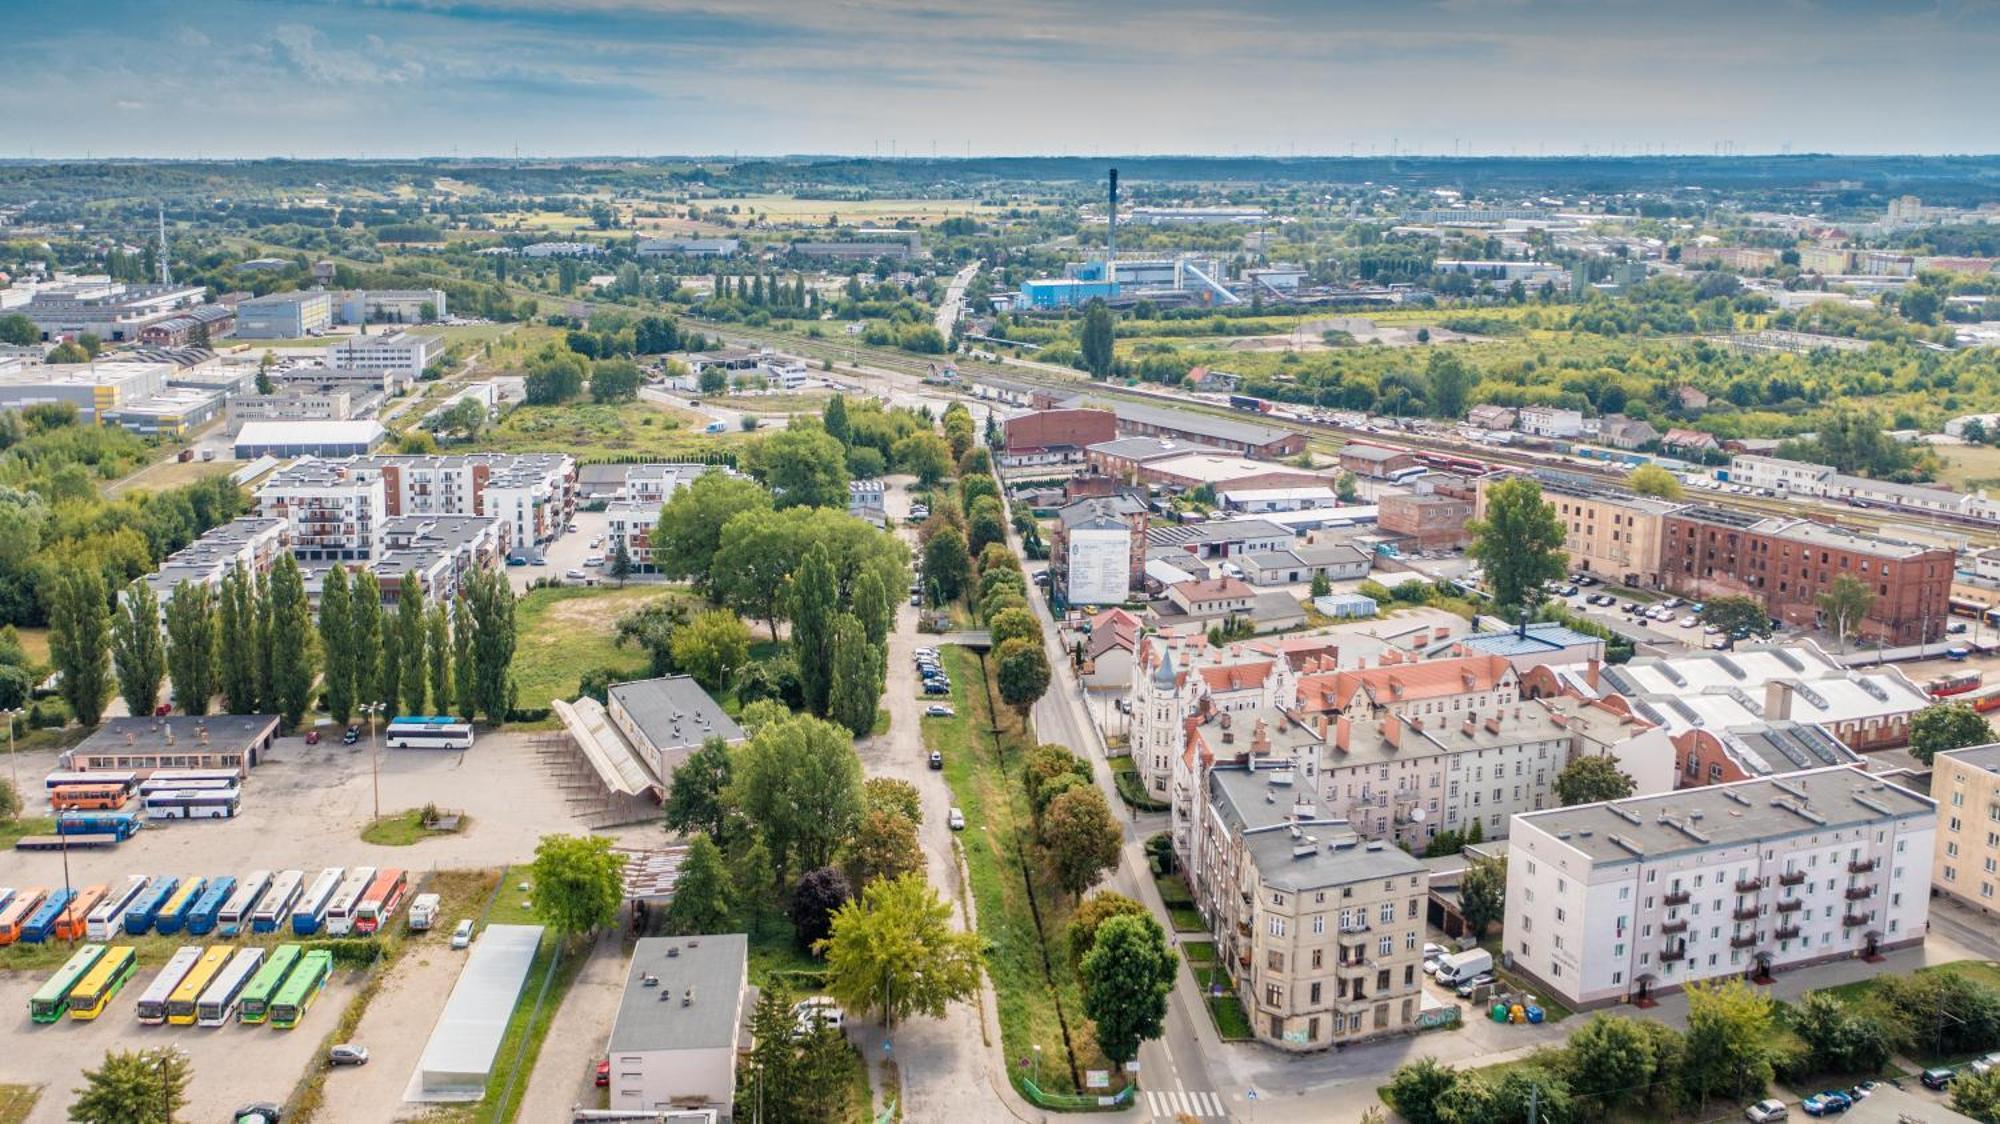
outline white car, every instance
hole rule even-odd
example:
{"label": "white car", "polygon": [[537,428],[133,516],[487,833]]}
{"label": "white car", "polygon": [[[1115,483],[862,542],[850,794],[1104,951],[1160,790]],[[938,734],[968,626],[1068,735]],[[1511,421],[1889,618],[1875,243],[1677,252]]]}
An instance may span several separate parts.
{"label": "white car", "polygon": [[791,1008],[795,1021],[794,1037],[801,1037],[812,1032],[816,1023],[826,1025],[837,1031],[843,1030],[845,1015],[841,1007],[828,996],[813,996],[798,1002]]}
{"label": "white car", "polygon": [[595,567],[602,566],[605,562],[604,556],[600,554],[591,554],[584,559],[584,566]]}
{"label": "white car", "polygon": [[1699,624],[1699,619],[1695,616],[1691,615],[1683,618],[1679,623],[1679,626],[1684,629],[1689,628],[1693,628]]}
{"label": "white car", "polygon": [[1745,1116],[1748,1120],[1762,1124],[1766,1122],[1786,1120],[1787,1116],[1787,1108],[1784,1103],[1775,1099],[1766,1099],[1748,1107],[1745,1111]]}
{"label": "white car", "polygon": [[573,580],[584,580],[587,576],[585,572],[580,569],[572,568],[565,571],[565,578]]}
{"label": "white car", "polygon": [[472,919],[466,918],[459,921],[453,931],[450,942],[450,947],[454,950],[461,950],[467,948],[472,941],[474,934],[474,923]]}
{"label": "white car", "polygon": [[957,831],[964,830],[966,826],[966,821],[962,810],[954,806],[948,810],[947,823],[950,830]]}

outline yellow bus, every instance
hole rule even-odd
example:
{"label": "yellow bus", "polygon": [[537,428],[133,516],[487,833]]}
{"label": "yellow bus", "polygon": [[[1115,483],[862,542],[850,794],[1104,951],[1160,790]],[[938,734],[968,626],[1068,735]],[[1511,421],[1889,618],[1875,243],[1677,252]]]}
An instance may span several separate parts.
{"label": "yellow bus", "polygon": [[135,974],[137,967],[136,949],[132,946],[112,946],[78,984],[69,996],[69,1016],[76,1020],[94,1020],[102,1013],[110,1001]]}
{"label": "yellow bus", "polygon": [[167,1005],[167,1022],[172,1025],[193,1025],[197,1018],[199,997],[231,957],[232,948],[222,945],[213,945],[205,949],[201,957],[170,995]]}

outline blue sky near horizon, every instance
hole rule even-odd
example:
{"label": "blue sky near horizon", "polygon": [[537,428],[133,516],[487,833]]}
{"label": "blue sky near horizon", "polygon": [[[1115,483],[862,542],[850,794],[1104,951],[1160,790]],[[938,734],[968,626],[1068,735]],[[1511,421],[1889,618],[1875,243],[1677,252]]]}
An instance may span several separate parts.
{"label": "blue sky near horizon", "polygon": [[1019,0],[1011,6],[950,0],[396,0],[0,0],[12,50],[0,139],[2,156],[303,156],[825,153],[946,155],[1099,153],[1440,154],[1708,152],[1999,152],[2000,0],[1186,0]]}

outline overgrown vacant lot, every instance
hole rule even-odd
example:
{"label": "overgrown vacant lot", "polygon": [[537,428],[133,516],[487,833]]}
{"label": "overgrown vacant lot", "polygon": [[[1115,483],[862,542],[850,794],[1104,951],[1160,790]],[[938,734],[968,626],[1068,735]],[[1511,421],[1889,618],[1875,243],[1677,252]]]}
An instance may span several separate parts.
{"label": "overgrown vacant lot", "polygon": [[631,645],[621,649],[614,644],[617,619],[657,598],[686,596],[651,585],[621,588],[573,586],[534,589],[525,594],[516,607],[517,643],[511,671],[518,686],[518,704],[525,709],[547,707],[551,698],[573,698],[581,675],[602,666],[619,670],[621,679],[643,677],[649,664],[645,651]]}

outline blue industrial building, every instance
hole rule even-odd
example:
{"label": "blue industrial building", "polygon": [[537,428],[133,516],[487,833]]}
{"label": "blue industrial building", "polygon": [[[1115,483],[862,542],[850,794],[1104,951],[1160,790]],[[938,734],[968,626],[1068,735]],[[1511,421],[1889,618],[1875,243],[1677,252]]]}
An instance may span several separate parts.
{"label": "blue industrial building", "polygon": [[1115,298],[1118,294],[1119,286],[1116,282],[1063,278],[1059,279],[1039,279],[1024,281],[1021,288],[1021,302],[1030,309],[1056,309],[1080,306],[1095,298]]}

